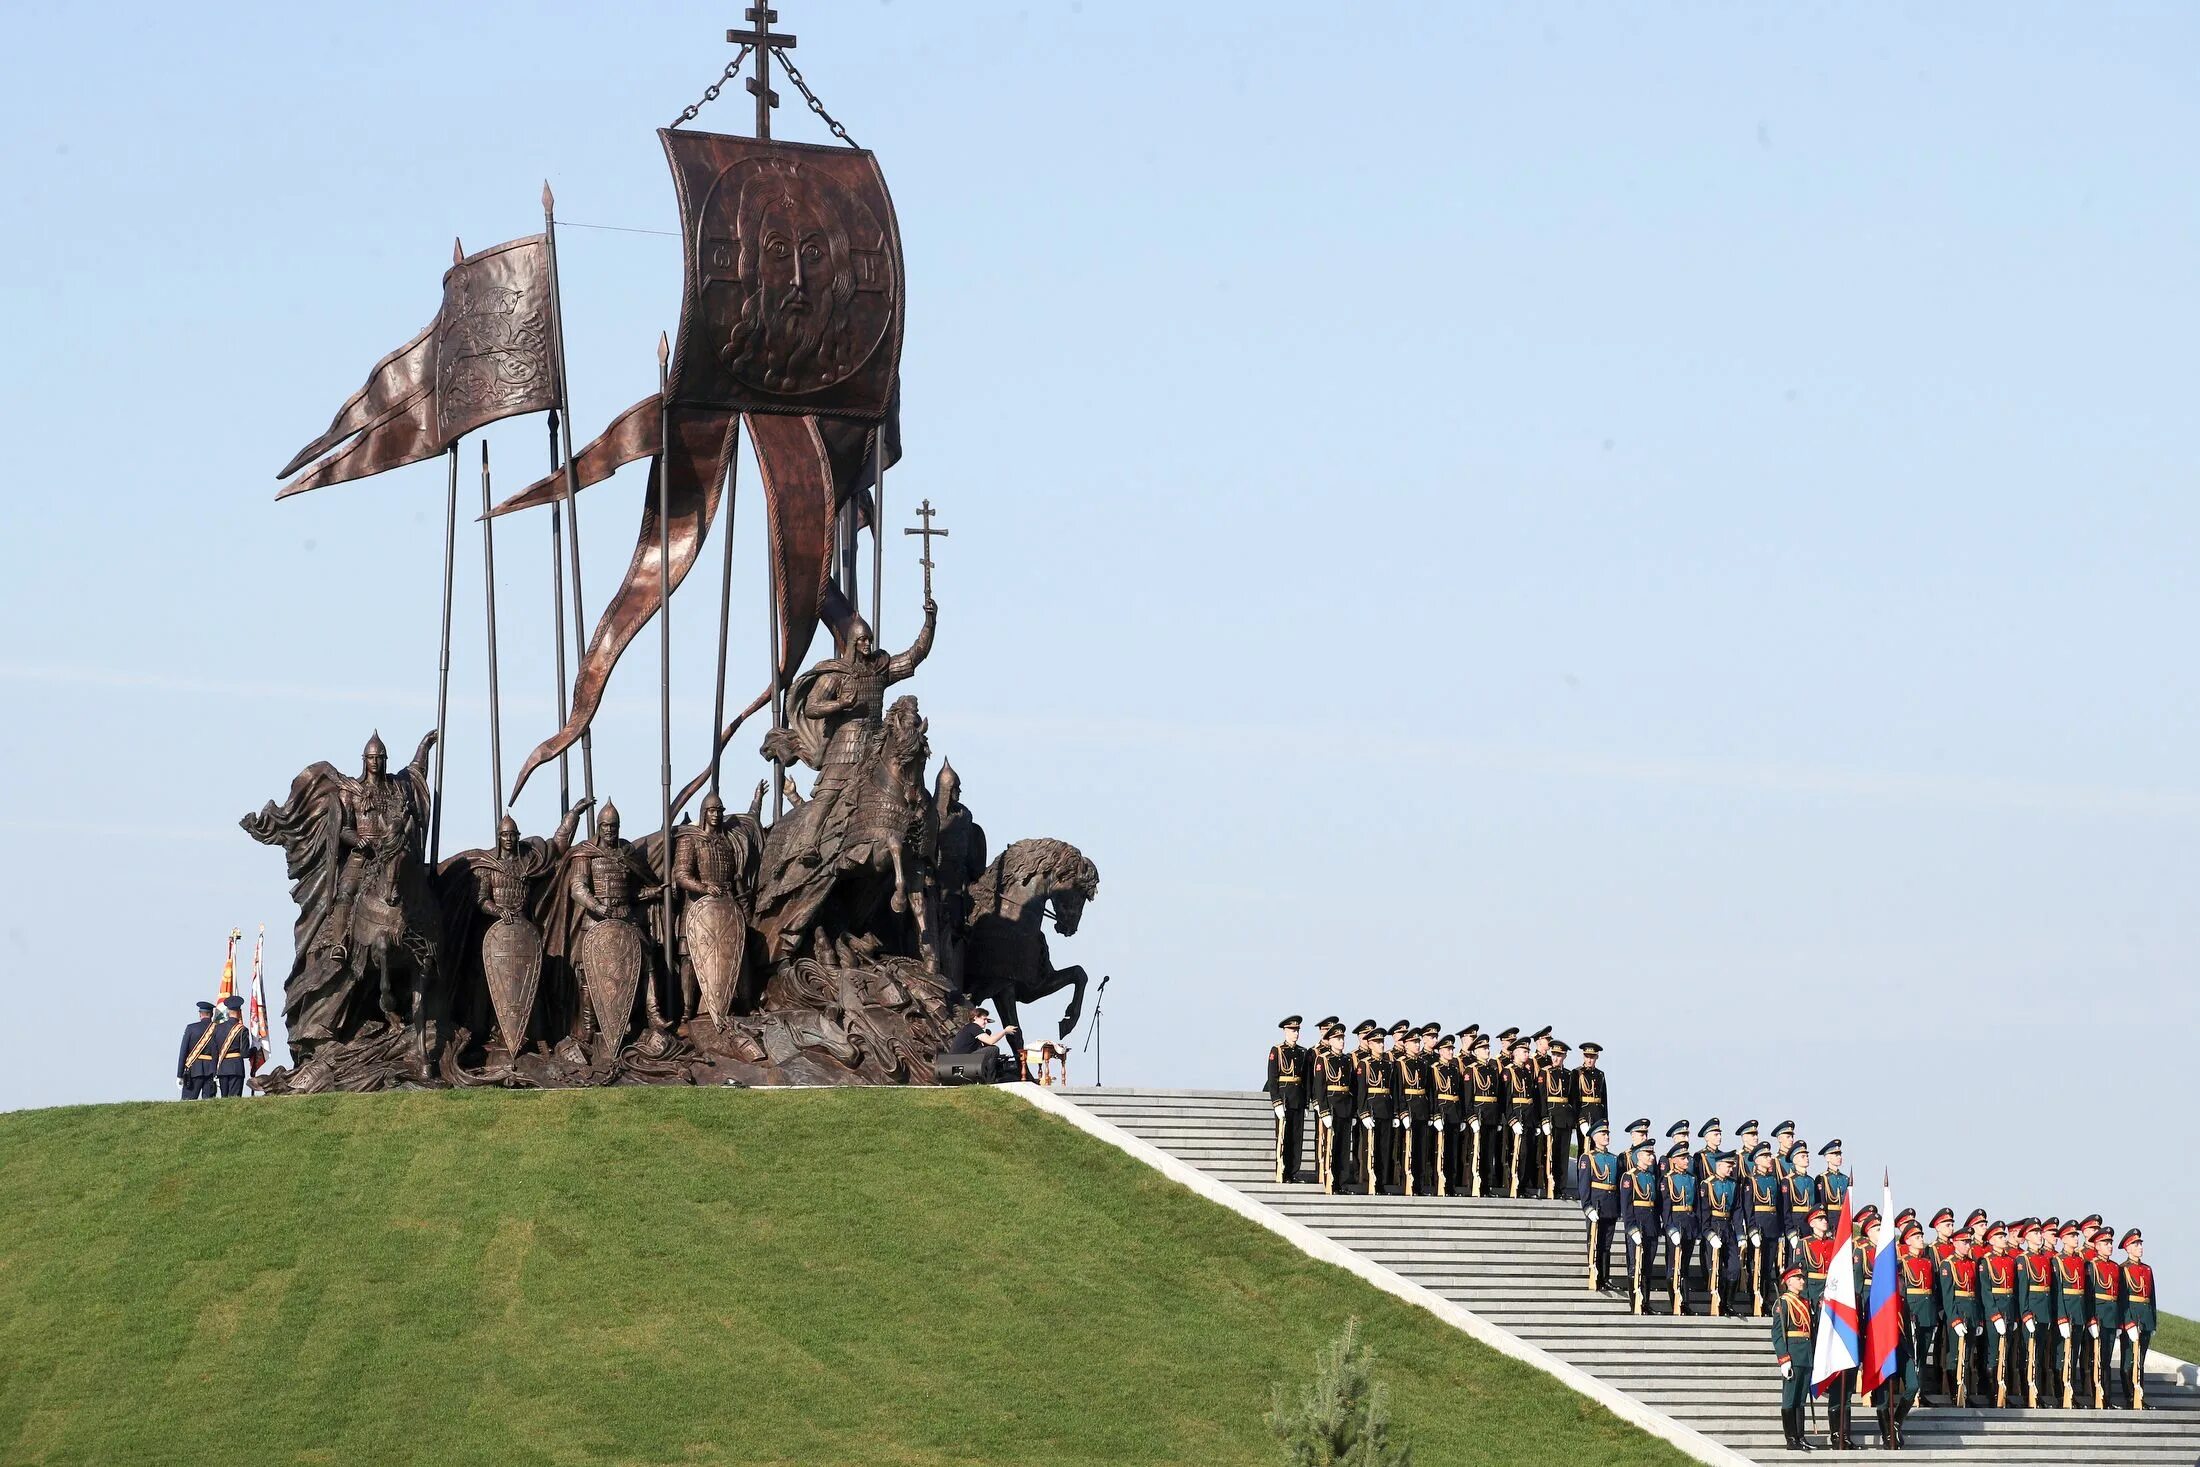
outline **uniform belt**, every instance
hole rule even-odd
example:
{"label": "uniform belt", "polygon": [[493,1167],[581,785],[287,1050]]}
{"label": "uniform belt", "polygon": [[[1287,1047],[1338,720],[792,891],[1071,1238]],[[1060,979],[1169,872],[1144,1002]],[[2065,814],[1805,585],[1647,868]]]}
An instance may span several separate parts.
{"label": "uniform belt", "polygon": [[1280,1083],[1289,1084],[1301,1083],[1301,1077],[1296,1075],[1286,1075],[1278,1078],[1280,1078]]}
{"label": "uniform belt", "polygon": [[1907,1294],[1913,1296],[1930,1296],[1934,1291],[1930,1289],[1913,1287],[1905,1290]]}
{"label": "uniform belt", "polygon": [[1417,1097],[1424,1096],[1428,1093],[1425,1089],[1410,1087],[1406,1087],[1403,1092],[1407,1097]]}
{"label": "uniform belt", "polygon": [[1954,1297],[1965,1299],[1976,1298],[1975,1292],[1958,1289],[1954,1293]]}
{"label": "uniform belt", "polygon": [[1353,1087],[1348,1085],[1331,1084],[1326,1087],[1330,1093],[1350,1093]]}
{"label": "uniform belt", "polygon": [[1495,1104],[1498,1098],[1495,1094],[1476,1094],[1474,1098],[1477,1103]]}
{"label": "uniform belt", "polygon": [[1729,1213],[1726,1209],[1714,1208],[1711,1214],[1716,1218],[1723,1219],[1729,1217]]}
{"label": "uniform belt", "polygon": [[1448,1092],[1439,1090],[1436,1095],[1440,1101],[1447,1101],[1456,1102],[1459,1098],[1456,1092]]}

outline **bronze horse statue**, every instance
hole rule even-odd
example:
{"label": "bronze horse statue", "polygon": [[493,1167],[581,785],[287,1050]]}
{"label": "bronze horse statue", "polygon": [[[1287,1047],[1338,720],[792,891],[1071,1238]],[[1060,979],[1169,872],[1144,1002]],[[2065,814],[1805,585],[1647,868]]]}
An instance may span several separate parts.
{"label": "bronze horse statue", "polygon": [[1042,923],[1051,907],[1057,934],[1067,937],[1076,933],[1085,904],[1097,896],[1097,866],[1074,846],[1050,837],[1014,841],[968,889],[968,923],[964,938],[963,988],[974,1003],[996,1003],[1001,1024],[1016,1025],[1018,1005],[1071,987],[1075,991],[1059,1026],[1059,1036],[1066,1039],[1079,1021],[1088,976],[1082,967],[1053,968]]}

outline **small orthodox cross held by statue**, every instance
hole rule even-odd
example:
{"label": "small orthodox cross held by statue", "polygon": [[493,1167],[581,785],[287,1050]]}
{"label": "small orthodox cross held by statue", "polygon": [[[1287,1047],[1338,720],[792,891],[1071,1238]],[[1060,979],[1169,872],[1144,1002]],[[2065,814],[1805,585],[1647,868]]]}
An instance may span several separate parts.
{"label": "small orthodox cross held by statue", "polygon": [[798,41],[794,35],[774,32],[769,28],[779,18],[776,10],[763,5],[753,5],[743,10],[744,19],[750,22],[750,29],[728,29],[727,40],[729,44],[745,44],[752,47],[757,74],[744,80],[745,87],[756,99],[756,136],[761,139],[771,138],[771,111],[778,106],[779,98],[771,86],[771,57],[774,50],[793,49]]}
{"label": "small orthodox cross held by statue", "polygon": [[924,596],[927,601],[932,600],[932,572],[934,563],[931,557],[930,540],[934,537],[946,537],[951,533],[947,530],[933,527],[932,520],[936,512],[926,497],[917,512],[923,522],[922,527],[906,527],[903,534],[923,537],[923,553],[919,563],[924,571],[923,582]]}

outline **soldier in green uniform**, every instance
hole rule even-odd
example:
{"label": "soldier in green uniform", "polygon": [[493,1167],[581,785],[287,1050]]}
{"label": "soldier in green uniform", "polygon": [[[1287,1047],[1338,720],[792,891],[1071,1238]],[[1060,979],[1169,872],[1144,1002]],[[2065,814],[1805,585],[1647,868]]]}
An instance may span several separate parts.
{"label": "soldier in green uniform", "polygon": [[1927,1248],[1924,1230],[1913,1221],[1904,1226],[1901,1236],[1900,1281],[1905,1337],[1904,1384],[1908,1401],[1918,1405],[1931,1404],[1923,1391],[1928,1360],[1937,1360],[1939,1323],[1939,1267]]}
{"label": "soldier in green uniform", "polygon": [[1942,1353],[1951,1377],[1951,1403],[1959,1408],[1967,1408],[1980,1385],[1981,1335],[1984,1318],[1979,1292],[1979,1261],[1971,1256],[1971,1238],[1968,1232],[1958,1232],[1952,1239],[1953,1252],[1942,1271],[1942,1291],[1939,1303],[1944,1332]]}
{"label": "soldier in green uniform", "polygon": [[1634,1314],[1647,1312],[1650,1260],[1658,1245],[1662,1207],[1662,1192],[1655,1163],[1655,1148],[1646,1141],[1630,1150],[1628,1171],[1623,1175],[1621,1192],[1622,1220],[1626,1243],[1626,1262],[1630,1278],[1630,1302]]}
{"label": "soldier in green uniform", "polygon": [[1676,1141],[1667,1153],[1667,1170],[1661,1190],[1661,1229],[1666,1245],[1665,1256],[1671,1314],[1678,1315],[1695,1313],[1687,1298],[1690,1270],[1699,1237],[1699,1186],[1691,1166],[1691,1154],[1686,1137]]}
{"label": "soldier in green uniform", "polygon": [[1713,1314],[1740,1314],[1739,1300],[1743,1283],[1740,1240],[1747,1228],[1741,1180],[1734,1175],[1735,1153],[1717,1152],[1710,1177],[1698,1184],[1699,1234],[1702,1241],[1705,1276]]}
{"label": "soldier in green uniform", "polygon": [[1271,1046],[1267,1058],[1267,1075],[1263,1090],[1272,1103],[1275,1135],[1274,1178],[1278,1183],[1297,1183],[1311,1073],[1311,1054],[1299,1044],[1303,1016],[1295,1014],[1280,1022],[1281,1042]]}
{"label": "soldier in green uniform", "polygon": [[2026,1219],[2021,1226],[2023,1248],[2019,1254],[2018,1283],[2018,1308],[2021,1336],[2016,1347],[2021,1355],[2020,1404],[2033,1409],[2051,1395],[2053,1386],[2054,1284],[2053,1256],[2044,1248],[2044,1227],[2038,1219]]}
{"label": "soldier in green uniform", "polygon": [[1782,1291],[1772,1311],[1771,1340],[1782,1378],[1781,1417],[1786,1445],[1791,1450],[1810,1450],[1804,1434],[1804,1416],[1809,1397],[1813,1360],[1814,1309],[1805,1295],[1803,1270],[1791,1267],[1782,1273]]}
{"label": "soldier in green uniform", "polygon": [[2069,1407],[2090,1403],[2090,1388],[2084,1371],[2091,1318],[2087,1290],[2087,1266],[2080,1225],[2074,1222],[2060,1227],[2053,1266],[2055,1377],[2052,1391],[2057,1404]]}
{"label": "soldier in green uniform", "polygon": [[1987,1328],[1980,1338],[1985,1352],[1982,1388],[1997,1408],[2006,1406],[2020,1355],[2019,1264],[2009,1248],[2009,1227],[1996,1221],[1988,1230],[1989,1253],[1978,1269],[1979,1290]]}

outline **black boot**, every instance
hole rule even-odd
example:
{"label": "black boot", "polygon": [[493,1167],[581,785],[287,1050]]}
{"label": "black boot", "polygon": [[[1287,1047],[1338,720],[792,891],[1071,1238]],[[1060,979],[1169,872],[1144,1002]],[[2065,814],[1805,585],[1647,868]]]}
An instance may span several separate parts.
{"label": "black boot", "polygon": [[1808,1451],[1809,1447],[1802,1437],[1802,1412],[1800,1408],[1784,1407],[1781,1412],[1786,1446],[1790,1451]]}

